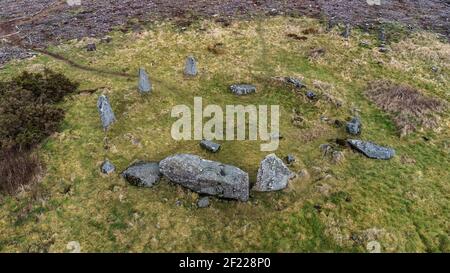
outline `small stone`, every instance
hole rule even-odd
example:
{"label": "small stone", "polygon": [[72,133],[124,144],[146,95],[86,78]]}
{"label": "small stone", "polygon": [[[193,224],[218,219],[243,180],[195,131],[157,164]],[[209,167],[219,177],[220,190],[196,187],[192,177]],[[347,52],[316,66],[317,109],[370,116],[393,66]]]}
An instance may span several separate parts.
{"label": "small stone", "polygon": [[365,48],[369,48],[371,45],[369,41],[364,40],[359,43],[360,46]]}
{"label": "small stone", "polygon": [[315,100],[317,98],[316,94],[312,91],[307,91],[306,94],[307,98],[311,100]]}
{"label": "small stone", "polygon": [[200,208],[205,208],[209,207],[210,204],[209,199],[208,197],[202,197],[204,198],[200,198],[197,202],[197,207]]}
{"label": "small stone", "polygon": [[334,164],[338,164],[342,162],[343,160],[344,162],[345,157],[343,152],[341,151],[333,151],[332,156],[332,163]]}
{"label": "small stone", "polygon": [[189,56],[186,61],[184,73],[187,76],[196,76],[198,73],[197,67],[197,63],[196,59],[192,56]]}
{"label": "small stone", "polygon": [[129,167],[122,173],[122,177],[126,180],[132,185],[140,187],[151,187],[159,181],[161,177],[161,174],[159,170],[159,164],[156,162],[139,162]]}
{"label": "small stone", "polygon": [[331,145],[329,144],[321,144],[319,147],[319,148],[322,152],[324,157],[325,156],[328,155],[333,149]]}
{"label": "small stone", "polygon": [[305,87],[307,86],[303,84],[299,79],[291,77],[286,77],[285,80],[286,82],[291,84],[295,86],[295,87],[300,89],[301,88]]}
{"label": "small stone", "polygon": [[278,132],[274,132],[270,134],[270,139],[273,140],[279,140],[283,139],[283,135]]}
{"label": "small stone", "polygon": [[237,95],[246,95],[257,92],[256,91],[256,86],[248,84],[238,84],[234,85],[231,85],[230,88],[231,92]]}
{"label": "small stone", "polygon": [[358,135],[361,133],[361,129],[362,125],[360,119],[355,117],[353,117],[350,122],[347,123],[346,128],[347,132],[352,135]]}
{"label": "small stone", "polygon": [[388,52],[389,50],[389,49],[383,46],[379,48],[379,52],[384,53]]}
{"label": "small stone", "polygon": [[435,66],[432,66],[431,70],[435,73],[437,73],[439,70],[439,68]]}
{"label": "small stone", "polygon": [[152,88],[152,86],[147,73],[146,72],[144,68],[140,68],[139,71],[139,91],[143,94],[147,94],[151,92]]}
{"label": "small stone", "polygon": [[97,102],[97,106],[100,116],[103,128],[106,130],[108,129],[110,125],[116,121],[115,116],[111,107],[108,97],[104,95],[101,95],[98,100]]}
{"label": "small stone", "polygon": [[351,33],[351,28],[350,24],[346,24],[345,26],[345,30],[341,33],[342,34],[340,35],[346,39],[348,39],[350,37]]}
{"label": "small stone", "polygon": [[110,43],[112,41],[112,37],[110,36],[106,36],[102,38],[101,41],[103,43]]}
{"label": "small stone", "polygon": [[90,43],[86,45],[86,50],[90,52],[95,51],[96,51],[96,44],[94,43]]}
{"label": "small stone", "polygon": [[293,155],[289,154],[290,155],[287,155],[285,159],[287,163],[287,164],[291,164],[296,161],[295,157]]}
{"label": "small stone", "polygon": [[287,187],[289,181],[292,176],[292,174],[288,167],[284,164],[282,160],[278,158],[275,154],[270,154],[263,159],[260,165],[257,176],[257,181],[254,188],[255,191],[264,191],[262,192],[270,191],[274,191],[281,190]]}
{"label": "small stone", "polygon": [[180,200],[176,200],[176,204],[175,202],[176,206],[180,207],[178,206],[182,206],[183,202]]}
{"label": "small stone", "polygon": [[101,172],[108,175],[114,172],[115,171],[115,167],[109,160],[105,160],[107,161],[104,161],[101,167]]}
{"label": "small stone", "polygon": [[213,153],[217,153],[220,150],[221,146],[220,144],[215,143],[211,141],[206,140],[202,140],[200,143],[200,146],[205,149]]}
{"label": "small stone", "polygon": [[354,140],[350,139],[346,141],[351,145],[351,147],[362,153],[368,157],[374,159],[378,159],[387,160],[393,158],[395,155],[395,150],[391,148],[387,147],[380,146],[373,143],[359,140]]}

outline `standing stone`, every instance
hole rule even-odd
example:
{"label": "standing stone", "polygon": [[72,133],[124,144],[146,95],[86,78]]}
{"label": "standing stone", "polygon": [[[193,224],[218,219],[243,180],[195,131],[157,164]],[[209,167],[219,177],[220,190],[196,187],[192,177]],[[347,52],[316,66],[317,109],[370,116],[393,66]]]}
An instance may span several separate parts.
{"label": "standing stone", "polygon": [[196,59],[192,56],[189,56],[186,61],[186,63],[184,73],[187,76],[195,76],[198,74],[197,63]]}
{"label": "standing stone", "polygon": [[107,130],[111,124],[115,122],[115,116],[111,107],[109,100],[106,95],[101,95],[98,100],[97,105],[98,111],[99,111],[102,124],[104,130]]}
{"label": "standing stone", "polygon": [[122,177],[126,180],[131,184],[135,186],[142,187],[151,187],[160,180],[161,176],[162,176],[159,170],[159,164],[156,162],[139,162],[129,167],[122,173]]}
{"label": "standing stone", "polygon": [[346,128],[347,132],[352,135],[358,135],[361,133],[361,129],[362,125],[359,118],[353,117],[350,122],[347,123]]}
{"label": "standing stone", "polygon": [[202,140],[200,143],[200,146],[205,149],[213,153],[217,153],[220,150],[221,146],[220,144],[215,143],[211,141],[206,140]]}
{"label": "standing stone", "polygon": [[230,88],[231,92],[237,95],[245,95],[253,93],[257,92],[256,91],[256,86],[248,84],[234,84],[236,85],[231,85]]}
{"label": "standing stone", "polygon": [[139,71],[139,89],[140,93],[145,94],[147,94],[151,92],[152,88],[152,86],[147,73],[146,72],[144,68],[140,68]]}
{"label": "standing stone", "polygon": [[109,160],[105,160],[101,166],[101,172],[108,175],[114,172],[115,171],[115,167]]}
{"label": "standing stone", "polygon": [[387,147],[383,147],[375,144],[371,142],[368,142],[359,140],[355,140],[349,139],[348,142],[352,148],[353,148],[362,153],[368,157],[374,159],[381,159],[386,160],[390,159],[395,156],[395,150],[391,148]]}
{"label": "standing stone", "polygon": [[292,174],[291,172],[281,159],[280,159],[274,154],[270,154],[264,158],[260,165],[257,176],[257,181],[254,190],[266,192],[267,191],[274,191],[281,190],[287,187],[289,179],[291,178]]}
{"label": "standing stone", "polygon": [[198,156],[189,154],[178,154],[166,158],[160,162],[160,171],[166,178],[173,182],[181,185],[200,194],[214,195],[222,198],[235,199],[242,201],[247,201],[249,197],[249,178],[248,174],[235,166],[227,165],[217,162],[203,159]]}

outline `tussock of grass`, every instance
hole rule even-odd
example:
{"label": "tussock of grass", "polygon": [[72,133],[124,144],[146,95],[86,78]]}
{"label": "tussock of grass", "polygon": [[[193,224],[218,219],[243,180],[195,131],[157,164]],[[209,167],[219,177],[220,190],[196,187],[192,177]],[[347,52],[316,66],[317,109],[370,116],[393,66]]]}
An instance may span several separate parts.
{"label": "tussock of grass", "polygon": [[370,84],[365,94],[381,109],[389,113],[392,117],[396,125],[400,132],[400,135],[404,136],[419,129],[420,127],[430,129],[439,127],[437,114],[445,110],[446,106],[442,101],[432,98],[426,97],[417,90],[409,86],[403,85],[399,85],[386,81],[375,81]]}

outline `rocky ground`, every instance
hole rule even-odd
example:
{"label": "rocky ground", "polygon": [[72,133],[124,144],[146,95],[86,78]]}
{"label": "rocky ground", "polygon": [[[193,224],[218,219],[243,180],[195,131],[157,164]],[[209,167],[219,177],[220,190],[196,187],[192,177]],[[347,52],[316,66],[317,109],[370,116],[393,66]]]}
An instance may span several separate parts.
{"label": "rocky ground", "polygon": [[408,1],[401,0],[387,1],[383,0],[380,5],[369,5],[367,1],[359,0],[342,1],[338,0],[289,0],[285,1],[263,0],[234,0],[222,1],[214,0],[210,1],[186,0],[181,6],[177,0],[145,0],[141,1],[123,0],[98,1],[90,0],[81,0],[81,6],[69,6],[66,1],[56,0],[3,0],[0,9],[0,37],[4,44],[0,48],[0,65],[14,58],[25,58],[30,54],[16,46],[20,44],[21,48],[42,47],[65,40],[90,36],[102,36],[109,32],[116,27],[125,31],[137,29],[144,23],[162,19],[169,19],[173,20],[182,27],[188,25],[199,18],[212,17],[226,25],[231,19],[242,18],[260,15],[305,15],[328,20],[332,22],[342,22],[369,28],[374,24],[386,22],[399,22],[411,28],[419,27],[439,32],[448,39],[450,33],[450,24],[447,17],[450,12],[450,2],[446,0],[430,0]]}

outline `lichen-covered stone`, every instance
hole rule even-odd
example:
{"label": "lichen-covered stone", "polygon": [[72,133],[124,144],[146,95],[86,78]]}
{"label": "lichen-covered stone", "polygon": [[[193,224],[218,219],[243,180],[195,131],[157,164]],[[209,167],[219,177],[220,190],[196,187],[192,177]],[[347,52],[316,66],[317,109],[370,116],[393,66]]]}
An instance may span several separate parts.
{"label": "lichen-covered stone", "polygon": [[280,159],[274,154],[270,154],[263,159],[260,165],[257,176],[257,181],[254,190],[259,191],[274,191],[281,190],[287,187],[289,181],[292,176],[291,172],[281,159]]}
{"label": "lichen-covered stone", "polygon": [[126,180],[131,184],[135,186],[142,187],[151,187],[159,181],[162,175],[159,170],[159,164],[156,162],[140,162],[135,164],[134,164],[129,167],[122,173],[122,177]]}
{"label": "lichen-covered stone", "polygon": [[198,156],[189,154],[179,154],[170,156],[160,162],[160,171],[166,178],[173,182],[181,185],[198,193],[217,196],[222,198],[235,199],[242,201],[247,201],[249,197],[249,178],[247,173],[234,166],[228,165],[213,161],[203,159]]}

